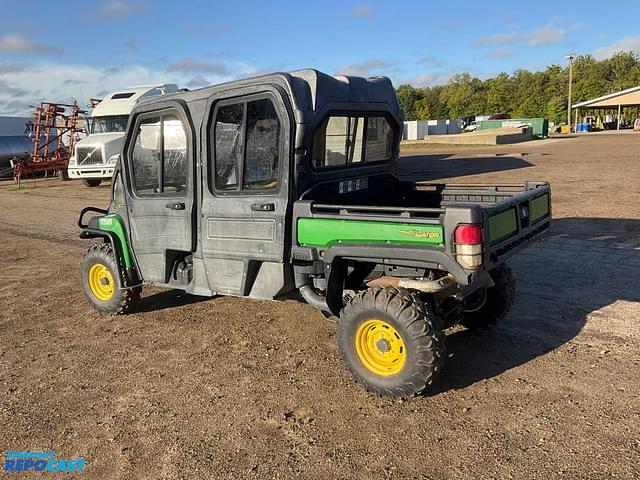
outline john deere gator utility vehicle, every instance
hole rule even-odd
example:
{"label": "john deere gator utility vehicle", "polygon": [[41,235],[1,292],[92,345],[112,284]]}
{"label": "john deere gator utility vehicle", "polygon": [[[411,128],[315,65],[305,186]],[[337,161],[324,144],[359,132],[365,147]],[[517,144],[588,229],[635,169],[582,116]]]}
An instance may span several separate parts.
{"label": "john deere gator utility vehicle", "polygon": [[[550,222],[550,188],[546,182],[491,186],[426,184],[401,181],[396,174],[403,125],[401,110],[389,78],[331,77],[313,70],[268,75],[164,96],[139,103],[131,114],[121,157],[115,172],[109,209],[84,208],[79,219],[82,237],[103,240],[86,254],[81,270],[85,294],[95,309],[108,314],[126,314],[134,309],[143,285],[157,285],[203,296],[226,295],[274,300],[297,297],[337,320],[337,340],[341,357],[355,379],[376,394],[405,399],[421,393],[434,381],[446,358],[443,330],[459,322],[476,328],[504,318],[514,299],[514,281],[505,261],[548,230]],[[98,213],[85,224],[83,217],[90,211]]]}

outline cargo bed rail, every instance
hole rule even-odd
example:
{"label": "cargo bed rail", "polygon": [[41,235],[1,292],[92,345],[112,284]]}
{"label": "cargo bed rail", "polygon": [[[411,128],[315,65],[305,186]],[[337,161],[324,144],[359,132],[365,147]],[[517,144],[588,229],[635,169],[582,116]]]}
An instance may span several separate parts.
{"label": "cargo bed rail", "polygon": [[541,187],[549,186],[546,182],[525,182],[527,183],[494,185],[486,184],[432,184],[428,183],[422,184],[415,184],[414,192],[423,195],[431,195],[439,197],[440,204],[444,207],[450,204],[457,203],[473,203],[482,206],[499,206],[500,202],[511,200],[519,196],[523,196],[528,195],[531,191]]}
{"label": "cargo bed rail", "polygon": [[438,219],[445,212],[445,208],[429,208],[415,207],[393,206],[378,206],[327,204],[321,204],[311,203],[311,213],[319,215],[338,215],[348,217],[356,217],[371,216],[378,217],[382,216],[387,219],[395,217],[402,220],[419,218],[429,218]]}

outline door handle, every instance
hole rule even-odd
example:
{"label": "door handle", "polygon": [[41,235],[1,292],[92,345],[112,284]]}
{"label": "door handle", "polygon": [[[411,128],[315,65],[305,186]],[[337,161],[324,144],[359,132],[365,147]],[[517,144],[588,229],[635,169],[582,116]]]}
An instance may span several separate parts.
{"label": "door handle", "polygon": [[273,203],[257,203],[251,205],[251,210],[254,211],[264,211],[266,212],[271,211],[275,211],[275,204]]}
{"label": "door handle", "polygon": [[181,202],[171,202],[166,204],[166,208],[173,210],[185,210],[186,206],[185,207],[185,203]]}

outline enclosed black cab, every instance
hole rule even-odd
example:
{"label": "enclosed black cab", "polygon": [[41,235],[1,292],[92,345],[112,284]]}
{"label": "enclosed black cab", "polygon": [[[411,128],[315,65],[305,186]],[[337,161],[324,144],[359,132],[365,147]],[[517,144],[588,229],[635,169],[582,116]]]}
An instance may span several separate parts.
{"label": "enclosed black cab", "polygon": [[391,82],[386,78],[331,77],[312,69],[289,73],[279,73],[166,96],[142,103],[132,112],[116,183],[113,208],[124,218],[129,227],[130,244],[141,278],[148,282],[185,287],[192,292],[209,294],[213,292],[272,298],[292,286],[285,263],[290,257],[292,203],[302,196],[324,198],[341,188],[344,194],[368,187],[367,180],[348,182],[351,178],[393,177],[399,150],[402,116]]}

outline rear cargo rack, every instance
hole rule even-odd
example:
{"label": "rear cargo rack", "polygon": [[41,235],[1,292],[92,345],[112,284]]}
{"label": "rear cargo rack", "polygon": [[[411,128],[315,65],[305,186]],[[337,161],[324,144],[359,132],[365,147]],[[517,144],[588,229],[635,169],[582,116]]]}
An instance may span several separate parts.
{"label": "rear cargo rack", "polygon": [[474,203],[483,206],[487,206],[497,204],[503,200],[512,199],[519,194],[535,189],[547,184],[543,182],[526,182],[528,183],[494,185],[484,184],[431,184],[427,183],[421,184],[416,184],[416,191],[427,194],[431,193],[436,194],[440,197],[441,205],[446,206],[453,203]]}
{"label": "rear cargo rack", "polygon": [[438,219],[444,212],[445,208],[427,208],[413,207],[391,206],[374,206],[352,205],[317,204],[313,203],[311,206],[312,213],[321,214],[337,214],[341,216],[358,216],[356,217],[370,216],[374,217],[382,215],[386,217],[396,217],[402,219],[412,219],[419,218]]}

